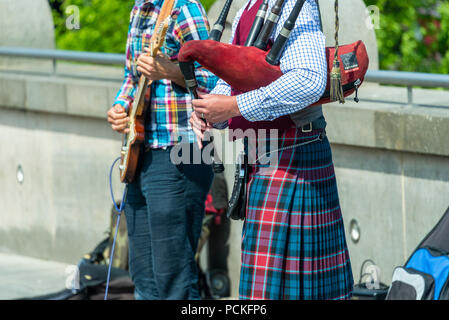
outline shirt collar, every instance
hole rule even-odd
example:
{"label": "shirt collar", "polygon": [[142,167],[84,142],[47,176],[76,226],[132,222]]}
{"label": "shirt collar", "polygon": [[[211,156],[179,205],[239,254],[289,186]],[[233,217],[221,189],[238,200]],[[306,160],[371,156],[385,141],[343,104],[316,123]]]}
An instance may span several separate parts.
{"label": "shirt collar", "polygon": [[142,5],[150,4],[155,5],[153,6],[160,4],[158,5],[162,6],[164,0],[136,0],[135,5],[139,7],[144,6]]}

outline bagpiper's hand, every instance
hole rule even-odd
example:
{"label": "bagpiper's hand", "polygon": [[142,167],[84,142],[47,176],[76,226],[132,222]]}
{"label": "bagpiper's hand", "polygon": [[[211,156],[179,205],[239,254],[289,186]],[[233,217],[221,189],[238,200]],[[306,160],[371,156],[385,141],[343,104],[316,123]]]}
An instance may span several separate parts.
{"label": "bagpiper's hand", "polygon": [[114,106],[107,112],[107,119],[109,123],[110,123],[113,130],[120,133],[127,133],[129,132],[128,123],[130,119],[124,107],[118,104]]}
{"label": "bagpiper's hand", "polygon": [[237,100],[235,96],[231,96],[212,94],[203,94],[199,93],[200,99],[195,99],[192,101],[195,111],[201,118],[205,118],[209,123],[215,123],[222,122],[241,115],[238,107]]}
{"label": "bagpiper's hand", "polygon": [[212,125],[210,123],[206,123],[203,119],[200,118],[196,112],[192,112],[191,117],[189,121],[192,128],[197,138],[197,142],[200,150],[203,147],[202,142],[204,138],[204,133],[208,130],[212,129]]}

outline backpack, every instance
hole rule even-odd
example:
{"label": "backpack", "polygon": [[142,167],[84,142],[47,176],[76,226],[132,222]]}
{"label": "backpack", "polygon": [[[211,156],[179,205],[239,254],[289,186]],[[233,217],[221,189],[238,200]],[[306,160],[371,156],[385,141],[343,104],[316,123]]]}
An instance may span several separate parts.
{"label": "backpack", "polygon": [[397,267],[394,271],[391,286],[387,295],[386,300],[449,300],[449,207],[443,216],[437,224],[418,246],[403,267]]}
{"label": "backpack", "polygon": [[[53,293],[30,298],[24,298],[24,300],[103,300],[105,293],[107,276],[111,249],[116,227],[117,215],[114,205],[111,210],[110,226],[107,232],[108,236],[97,244],[97,246],[89,253],[84,255],[80,260],[77,265],[79,272],[79,288],[73,289],[66,289]],[[126,221],[122,216],[119,226],[119,230],[117,236],[113,262],[111,270],[111,276],[108,291],[108,300],[134,300],[134,284],[129,276],[128,267],[128,239]]]}
{"label": "backpack", "polygon": [[[108,269],[108,265],[90,263],[89,261],[82,259],[78,265],[79,271],[79,288],[75,289],[65,289],[54,293],[28,298],[23,298],[18,300],[104,300],[106,285],[106,280]],[[127,271],[116,268],[111,268],[111,278],[109,283],[108,296],[108,300],[134,300],[134,286],[132,281],[129,276]]]}

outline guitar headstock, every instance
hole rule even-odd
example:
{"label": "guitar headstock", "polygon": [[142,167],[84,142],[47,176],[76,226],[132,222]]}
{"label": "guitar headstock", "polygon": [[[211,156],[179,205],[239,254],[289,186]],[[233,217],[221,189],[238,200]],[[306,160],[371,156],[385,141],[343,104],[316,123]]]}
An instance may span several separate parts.
{"label": "guitar headstock", "polygon": [[155,26],[155,32],[153,36],[152,37],[150,45],[151,50],[151,56],[155,57],[157,53],[164,44],[168,28],[172,20],[171,16],[169,16],[157,26]]}

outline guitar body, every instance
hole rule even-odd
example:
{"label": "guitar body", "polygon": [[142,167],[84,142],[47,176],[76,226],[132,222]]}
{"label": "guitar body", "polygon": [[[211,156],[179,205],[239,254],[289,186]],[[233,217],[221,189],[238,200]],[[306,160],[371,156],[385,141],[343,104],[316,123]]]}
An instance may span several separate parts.
{"label": "guitar body", "polygon": [[141,148],[139,144],[133,144],[128,152],[129,162],[128,160],[128,165],[122,173],[121,171],[121,181],[124,183],[131,183],[133,182],[136,175],[137,168],[138,164],[138,160],[140,155],[140,152]]}
{"label": "guitar body", "polygon": [[[144,101],[150,101],[150,88],[151,82],[142,75],[139,80],[137,93],[133,105],[129,106],[128,115],[130,119],[128,126],[130,130],[128,134],[124,134],[122,143],[121,154],[121,162],[119,167],[120,171],[120,180],[124,183],[130,183],[134,181],[137,172],[139,157],[145,141],[145,116],[147,106]],[[173,1],[166,1],[168,6],[162,8],[160,15],[156,24],[155,33],[151,38],[149,55],[155,57],[158,51],[163,45],[170,20],[169,14],[173,6]]]}
{"label": "guitar body", "polygon": [[149,90],[148,86],[149,82],[143,75],[140,79],[136,99],[137,103],[135,108],[131,105],[128,113],[130,118],[129,125],[130,132],[124,135],[122,143],[121,153],[120,176],[121,182],[126,183],[130,183],[134,181],[137,169],[140,152],[145,141],[145,114],[146,110],[145,99],[145,91]]}
{"label": "guitar body", "polygon": [[144,105],[141,114],[136,116],[133,121],[130,121],[130,133],[124,136],[122,147],[121,155],[120,176],[121,182],[125,183],[129,183],[133,182],[136,174],[138,163],[139,158],[142,147],[145,141],[145,120],[144,116],[145,112],[145,107]]}

